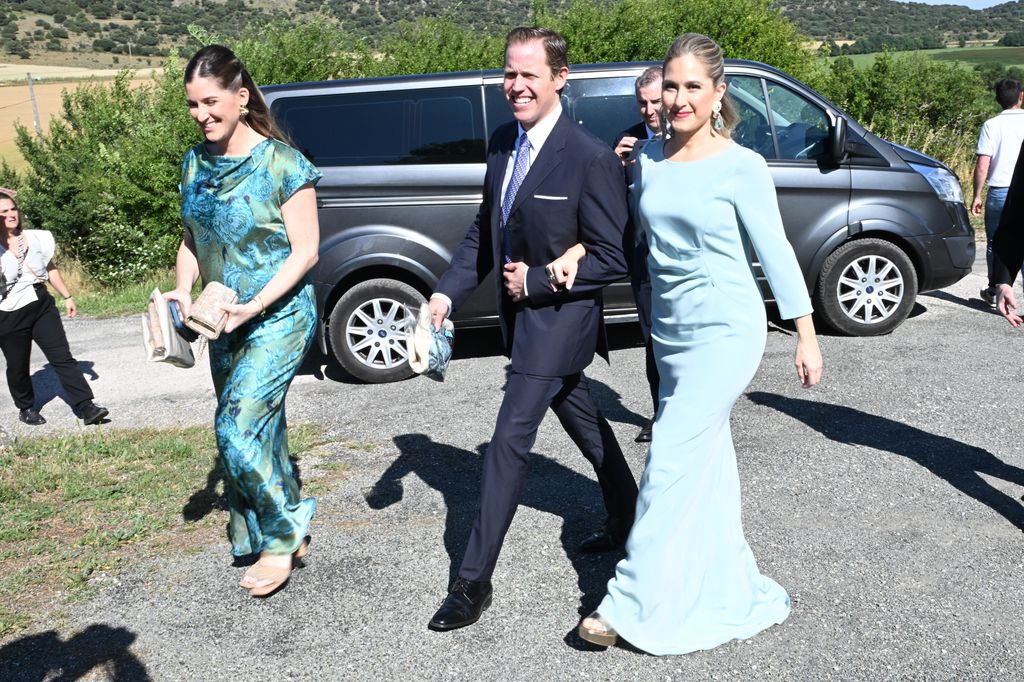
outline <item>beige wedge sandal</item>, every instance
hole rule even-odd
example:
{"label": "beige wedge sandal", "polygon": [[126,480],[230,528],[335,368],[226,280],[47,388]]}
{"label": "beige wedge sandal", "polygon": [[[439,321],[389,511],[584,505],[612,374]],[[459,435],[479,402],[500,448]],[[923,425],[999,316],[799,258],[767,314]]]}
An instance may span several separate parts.
{"label": "beige wedge sandal", "polygon": [[[615,645],[618,639],[618,633],[595,611],[580,623],[578,630],[579,636],[586,641],[596,645],[610,647]],[[598,621],[602,625],[600,629],[589,628],[585,624],[586,619],[593,619]]]}

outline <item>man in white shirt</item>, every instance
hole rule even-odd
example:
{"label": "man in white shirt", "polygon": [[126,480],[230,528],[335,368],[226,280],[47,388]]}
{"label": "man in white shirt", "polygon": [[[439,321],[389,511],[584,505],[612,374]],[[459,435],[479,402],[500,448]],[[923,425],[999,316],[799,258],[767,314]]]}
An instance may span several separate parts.
{"label": "man in white shirt", "polygon": [[983,124],[976,151],[977,158],[974,176],[974,193],[970,211],[975,217],[982,214],[982,191],[987,179],[988,191],[984,206],[984,218],[987,241],[987,262],[988,286],[980,292],[981,298],[990,306],[994,307],[996,291],[993,279],[993,261],[992,250],[993,238],[1001,217],[1014,167],[1024,139],[1024,111],[1022,107],[1023,93],[1020,82],[1014,79],[1007,78],[995,83],[995,96],[1003,111]]}

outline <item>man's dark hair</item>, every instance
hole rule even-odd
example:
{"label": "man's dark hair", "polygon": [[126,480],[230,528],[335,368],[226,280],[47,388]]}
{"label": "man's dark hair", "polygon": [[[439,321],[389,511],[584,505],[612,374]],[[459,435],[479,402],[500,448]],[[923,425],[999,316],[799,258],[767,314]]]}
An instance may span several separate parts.
{"label": "man's dark hair", "polygon": [[995,98],[1003,110],[1008,109],[1015,105],[1019,102],[1022,89],[1020,81],[1008,77],[997,82],[994,87],[995,93]]}
{"label": "man's dark hair", "polygon": [[538,27],[518,27],[510,30],[506,36],[505,49],[506,54],[510,46],[529,42],[535,40],[542,40],[546,54],[547,62],[552,72],[552,76],[557,76],[562,68],[568,68],[567,45],[563,36],[550,29]]}

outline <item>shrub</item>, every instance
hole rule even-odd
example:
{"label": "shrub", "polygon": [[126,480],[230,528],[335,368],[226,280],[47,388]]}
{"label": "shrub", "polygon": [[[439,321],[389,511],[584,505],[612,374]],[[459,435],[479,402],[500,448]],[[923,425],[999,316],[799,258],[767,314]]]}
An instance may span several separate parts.
{"label": "shrub", "polygon": [[674,38],[685,32],[696,32],[708,35],[719,43],[727,57],[757,60],[784,70],[801,79],[813,71],[814,55],[800,47],[804,39],[768,0],[678,0],[672,3],[661,0],[623,0],[611,4],[597,0],[576,0],[563,13],[553,13],[545,2],[535,2],[534,9],[536,23],[554,28],[564,35],[569,45],[571,63],[580,63],[649,60],[662,61]]}
{"label": "shrub", "polygon": [[504,35],[481,34],[469,28],[459,26],[450,15],[438,18],[426,18],[413,23],[404,23],[397,34],[388,36],[381,41],[379,53],[370,52],[364,48],[360,53],[360,60],[351,65],[351,73],[363,76],[379,76],[502,68]]}
{"label": "shrub", "polygon": [[953,167],[963,181],[969,179],[973,162],[973,149],[982,121],[998,112],[991,92],[976,72],[956,64],[932,60],[921,54],[885,54],[879,56],[870,67],[857,69],[849,58],[841,57],[832,62],[828,72],[817,85],[823,93],[877,135],[932,155]]}
{"label": "shrub", "polygon": [[52,231],[63,249],[81,260],[91,275],[104,283],[121,283],[139,278],[154,269],[172,264],[181,233],[178,211],[179,166],[183,153],[196,139],[196,128],[188,117],[181,90],[181,69],[176,60],[169,60],[162,76],[151,84],[132,88],[130,71],[121,72],[112,86],[88,85],[64,94],[62,116],[52,121],[47,135],[37,138],[19,125],[17,143],[30,168],[23,181],[24,192],[18,198],[29,221]]}

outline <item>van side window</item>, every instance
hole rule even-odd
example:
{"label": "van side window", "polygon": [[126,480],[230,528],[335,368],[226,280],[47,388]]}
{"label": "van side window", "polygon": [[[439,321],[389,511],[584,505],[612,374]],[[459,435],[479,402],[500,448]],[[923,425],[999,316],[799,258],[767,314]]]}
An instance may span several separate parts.
{"label": "van side window", "polygon": [[[578,78],[569,80],[561,94],[561,104],[566,115],[612,146],[617,135],[640,120],[634,93],[635,76],[603,76],[595,78]],[[494,129],[513,118],[500,83],[485,86],[485,98],[489,132],[493,133]]]}
{"label": "van side window", "polygon": [[481,163],[485,161],[485,142],[479,88],[470,86],[382,92],[344,93],[278,98],[272,105],[273,115],[297,148],[315,164],[322,167],[371,165]]}
{"label": "van side window", "polygon": [[812,160],[825,157],[829,130],[829,120],[825,112],[819,107],[789,88],[767,80],[768,99],[773,120],[778,146],[778,159]]}
{"label": "van side window", "polygon": [[768,159],[772,159],[777,157],[769,119],[769,113],[761,78],[749,76],[726,76],[728,87],[727,92],[735,106],[739,119],[732,132],[732,138],[735,142],[756,152]]}
{"label": "van side window", "polygon": [[563,91],[561,97],[563,108],[571,119],[583,125],[591,132],[611,146],[620,132],[640,121],[634,90],[635,76],[615,76],[614,77],[580,78],[569,81]]}

